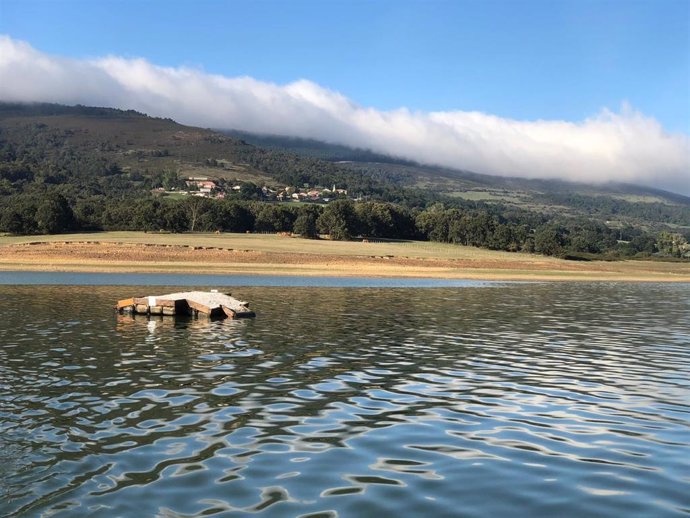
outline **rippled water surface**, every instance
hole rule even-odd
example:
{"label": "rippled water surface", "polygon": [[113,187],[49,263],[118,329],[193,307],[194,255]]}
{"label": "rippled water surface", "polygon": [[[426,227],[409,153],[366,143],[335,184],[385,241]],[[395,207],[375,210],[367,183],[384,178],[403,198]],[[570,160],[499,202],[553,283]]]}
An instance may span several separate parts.
{"label": "rippled water surface", "polygon": [[256,320],[220,321],[131,318],[117,315],[111,307],[116,299],[150,292],[147,288],[68,286],[0,286],[0,516],[180,516],[257,514],[263,516],[666,516],[690,514],[690,285],[517,284],[501,286],[411,289],[247,287],[234,290],[258,312]]}

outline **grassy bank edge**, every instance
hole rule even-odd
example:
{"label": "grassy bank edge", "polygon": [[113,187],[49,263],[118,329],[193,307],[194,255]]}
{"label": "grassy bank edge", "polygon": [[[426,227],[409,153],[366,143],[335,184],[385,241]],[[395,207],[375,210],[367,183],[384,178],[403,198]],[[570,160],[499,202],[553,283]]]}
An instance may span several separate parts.
{"label": "grassy bank edge", "polygon": [[[690,264],[642,261],[592,262],[578,263],[578,271],[562,269],[572,266],[572,262],[536,255],[501,252],[439,243],[419,242],[358,242],[312,241],[265,234],[155,234],[139,232],[104,232],[99,233],[40,236],[0,236],[0,271],[178,273],[363,277],[382,277],[538,281],[620,281],[643,282],[690,282]],[[43,261],[22,259],[21,254],[10,257],[5,253],[8,246],[41,243],[66,243],[98,243],[116,248],[119,244],[134,244],[166,247],[213,248],[282,254],[286,261],[282,263],[263,263],[259,260],[249,263],[212,263],[197,261],[171,261],[139,262],[135,260],[117,261],[104,261],[59,255],[49,256]],[[386,263],[380,259],[389,257],[424,259],[429,260],[429,265],[404,266]],[[326,261],[300,265],[299,259],[306,255],[317,255],[345,260],[337,265]],[[460,260],[477,266],[457,268],[434,265],[434,260]],[[347,260],[356,258],[358,265],[348,265]],[[520,262],[520,268],[510,268],[508,264]],[[480,267],[487,263],[491,267]]]}

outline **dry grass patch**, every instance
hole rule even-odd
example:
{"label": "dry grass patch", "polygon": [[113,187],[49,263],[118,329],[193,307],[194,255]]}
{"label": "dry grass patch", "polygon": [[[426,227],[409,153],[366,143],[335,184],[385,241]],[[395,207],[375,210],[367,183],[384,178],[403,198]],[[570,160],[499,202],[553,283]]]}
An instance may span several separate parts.
{"label": "dry grass patch", "polygon": [[191,247],[218,248],[234,250],[248,250],[272,253],[287,253],[344,256],[384,256],[436,259],[509,260],[552,262],[559,260],[538,255],[518,254],[440,243],[418,241],[380,242],[313,240],[280,236],[276,234],[188,233],[179,234],[132,232],[101,232],[37,236],[8,236],[0,237],[0,247],[12,244],[33,243],[76,242],[128,243]]}
{"label": "dry grass patch", "polygon": [[118,271],[123,270],[144,272],[163,271],[173,272],[242,273],[305,275],[371,276],[539,280],[621,280],[690,282],[690,264],[643,261],[593,262],[574,262],[536,255],[494,251],[448,244],[424,242],[338,242],[326,240],[309,240],[272,235],[252,234],[166,234],[135,232],[106,232],[98,233],[43,236],[0,236],[0,270]]}

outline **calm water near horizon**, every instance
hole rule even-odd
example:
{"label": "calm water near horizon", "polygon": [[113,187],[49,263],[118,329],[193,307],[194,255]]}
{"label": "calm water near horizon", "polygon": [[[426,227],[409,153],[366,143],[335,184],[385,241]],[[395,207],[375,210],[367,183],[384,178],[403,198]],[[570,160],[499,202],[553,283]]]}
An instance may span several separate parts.
{"label": "calm water near horizon", "polygon": [[506,284],[498,281],[456,280],[450,279],[415,278],[342,277],[282,275],[232,275],[204,274],[128,273],[56,272],[0,271],[0,285],[56,285],[111,286],[129,286],[144,285],[148,286],[209,287],[238,286],[287,287],[393,288],[402,287],[413,288],[450,287],[473,287]]}
{"label": "calm water near horizon", "polygon": [[[116,285],[138,277],[110,279],[111,286],[68,285],[89,282],[76,274],[49,274],[63,285],[29,285],[19,277],[0,276],[0,516],[241,516],[384,517],[393,516],[688,516],[690,505],[690,284],[579,283],[529,284],[465,282],[440,288],[438,284],[358,284],[333,287],[250,286],[237,280],[233,294],[252,303],[257,319],[229,321],[118,316],[111,306],[121,297],[174,291],[201,279],[181,276],[158,278],[171,283],[154,288]],[[217,277],[206,285],[228,285]]]}

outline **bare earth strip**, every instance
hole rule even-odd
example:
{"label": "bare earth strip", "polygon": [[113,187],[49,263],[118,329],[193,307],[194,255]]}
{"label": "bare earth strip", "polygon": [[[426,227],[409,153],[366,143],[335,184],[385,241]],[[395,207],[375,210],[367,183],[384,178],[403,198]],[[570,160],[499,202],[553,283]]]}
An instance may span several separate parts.
{"label": "bare earth strip", "polygon": [[141,232],[105,232],[101,233],[45,236],[0,237],[0,270],[16,271],[141,272],[239,274],[264,274],[318,276],[408,277],[450,279],[521,280],[552,280],[690,282],[690,264],[646,261],[590,262],[573,262],[536,255],[489,251],[470,247],[424,242],[335,242],[324,240],[315,241],[271,235],[245,234],[149,234]]}

